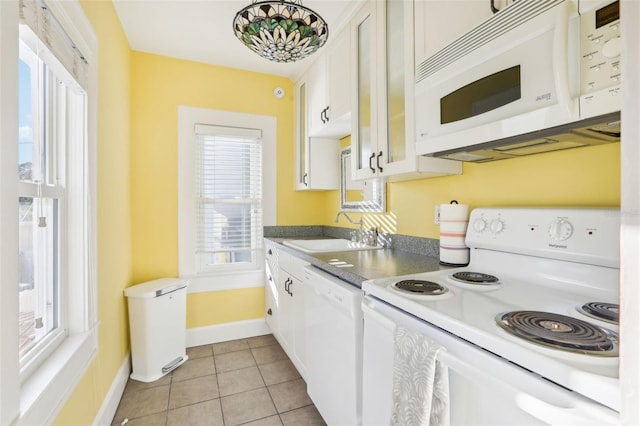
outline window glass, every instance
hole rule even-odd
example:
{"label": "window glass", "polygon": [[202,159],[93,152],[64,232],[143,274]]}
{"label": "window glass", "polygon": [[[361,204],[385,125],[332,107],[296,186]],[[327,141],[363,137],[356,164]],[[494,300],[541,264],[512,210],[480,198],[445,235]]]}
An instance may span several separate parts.
{"label": "window glass", "polygon": [[260,139],[250,136],[228,135],[222,127],[209,127],[216,130],[217,135],[207,134],[198,135],[197,173],[196,178],[197,197],[196,202],[198,253],[202,270],[233,264],[237,267],[254,267],[257,262],[257,251],[261,248],[262,234],[262,147]]}
{"label": "window glass", "polygon": [[59,278],[58,231],[57,227],[58,217],[57,210],[58,204],[56,199],[20,197],[19,203],[19,354],[21,358],[25,357],[34,347],[58,327],[59,314],[58,303],[59,299],[58,288]]}
{"label": "window glass", "polygon": [[78,196],[69,194],[65,186],[66,174],[65,170],[67,146],[82,149],[83,139],[73,136],[83,134],[85,118],[84,93],[76,87],[71,91],[67,83],[71,81],[65,71],[55,63],[46,62],[45,48],[39,44],[36,50],[22,40],[19,47],[18,103],[19,107],[18,162],[18,222],[19,280],[18,284],[19,300],[19,354],[21,366],[26,375],[60,344],[68,333],[64,311],[66,290],[61,286],[70,266],[67,256],[69,239],[64,227],[63,213],[67,211],[66,203],[75,203],[80,200]]}
{"label": "window glass", "polygon": [[32,121],[33,117],[32,108],[32,82],[35,72],[33,72],[29,64],[21,59],[19,62],[19,141],[18,153],[19,167],[19,180],[32,181],[33,142],[33,125]]}

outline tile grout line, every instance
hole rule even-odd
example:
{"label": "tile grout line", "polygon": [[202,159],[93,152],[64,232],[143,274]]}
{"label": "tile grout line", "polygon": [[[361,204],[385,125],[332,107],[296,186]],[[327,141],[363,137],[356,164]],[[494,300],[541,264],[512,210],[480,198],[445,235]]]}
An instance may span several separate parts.
{"label": "tile grout line", "polygon": [[214,364],[215,376],[216,383],[218,391],[218,402],[220,406],[220,411],[221,413],[223,426],[227,425],[226,424],[224,413],[224,410],[222,402],[222,398],[218,376],[219,374],[218,368],[215,359],[215,355],[213,347],[213,345],[211,345],[212,356],[212,360]]}
{"label": "tile grout line", "polygon": [[267,392],[275,410],[281,425],[284,425],[284,422],[281,417],[277,407],[274,401],[268,386],[262,372],[259,367],[257,360],[256,360],[252,350],[251,349],[251,354],[255,361],[258,368],[258,371],[261,377],[267,391]]}

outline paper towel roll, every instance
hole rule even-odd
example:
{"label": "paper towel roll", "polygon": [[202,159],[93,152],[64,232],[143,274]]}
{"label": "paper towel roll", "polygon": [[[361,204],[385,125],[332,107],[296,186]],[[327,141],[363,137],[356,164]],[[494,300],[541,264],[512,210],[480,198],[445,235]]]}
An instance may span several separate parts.
{"label": "paper towel roll", "polygon": [[462,204],[452,201],[452,203],[440,205],[440,262],[452,265],[467,265],[469,262],[469,249],[465,244],[465,240],[468,221],[468,214],[469,210],[468,205]]}

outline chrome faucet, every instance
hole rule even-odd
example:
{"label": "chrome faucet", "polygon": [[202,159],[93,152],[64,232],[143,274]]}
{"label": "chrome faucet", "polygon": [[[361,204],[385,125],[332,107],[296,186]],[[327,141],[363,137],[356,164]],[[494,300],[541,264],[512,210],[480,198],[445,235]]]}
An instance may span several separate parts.
{"label": "chrome faucet", "polygon": [[[364,242],[367,244],[369,244],[369,241],[365,241],[367,238],[367,233],[363,229],[363,221],[362,216],[358,222],[352,220],[347,214],[347,213],[343,211],[339,211],[336,216],[335,222],[338,223],[340,215],[344,215],[344,216],[350,223],[355,225],[359,225],[359,231],[352,231],[352,240],[360,243]],[[375,241],[374,244],[370,244],[375,246]]]}
{"label": "chrome faucet", "polygon": [[350,223],[355,225],[359,225],[361,231],[363,227],[363,221],[362,216],[358,222],[354,222],[347,214],[347,213],[343,211],[339,211],[336,216],[335,219],[335,223],[338,223],[340,215],[344,215],[344,216]]}

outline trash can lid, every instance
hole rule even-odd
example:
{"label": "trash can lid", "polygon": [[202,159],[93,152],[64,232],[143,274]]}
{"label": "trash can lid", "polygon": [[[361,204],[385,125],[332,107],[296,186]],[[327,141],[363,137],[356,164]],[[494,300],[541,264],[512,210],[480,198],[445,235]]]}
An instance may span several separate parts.
{"label": "trash can lid", "polygon": [[154,298],[183,288],[187,286],[189,282],[185,279],[177,278],[162,278],[131,286],[125,289],[124,292],[125,296],[135,298]]}

